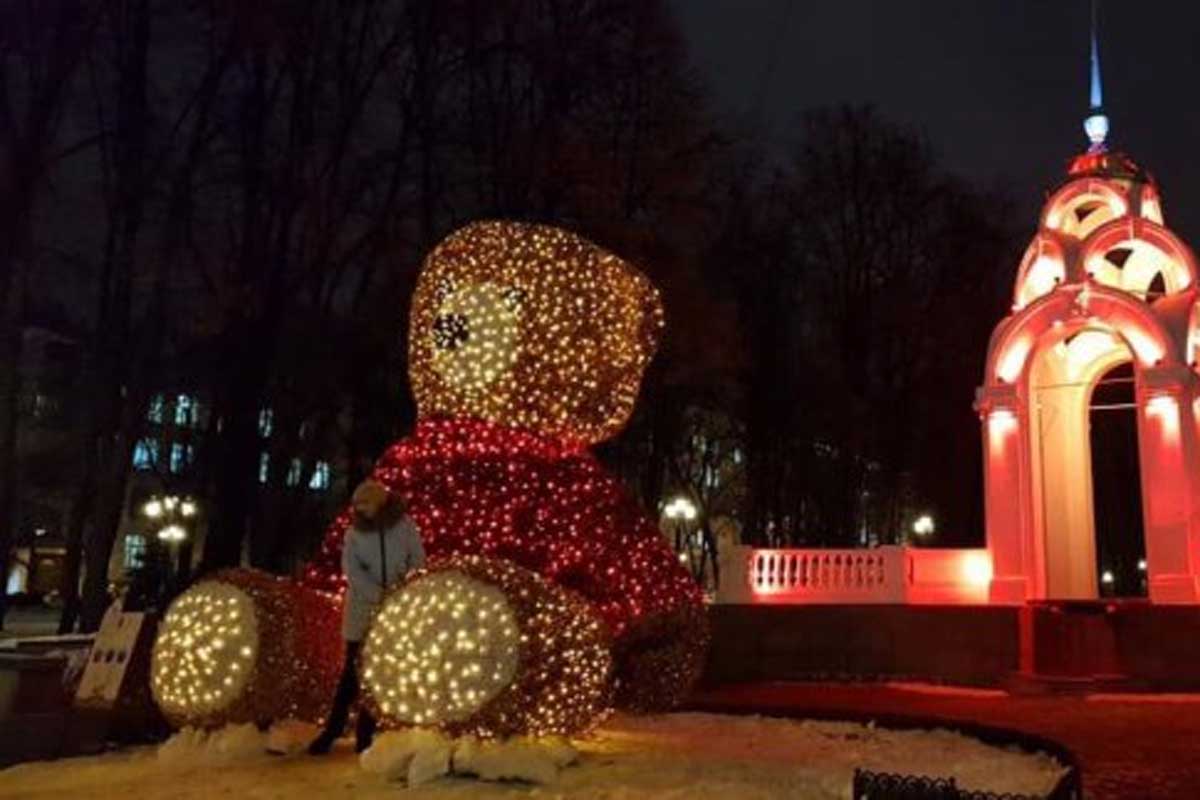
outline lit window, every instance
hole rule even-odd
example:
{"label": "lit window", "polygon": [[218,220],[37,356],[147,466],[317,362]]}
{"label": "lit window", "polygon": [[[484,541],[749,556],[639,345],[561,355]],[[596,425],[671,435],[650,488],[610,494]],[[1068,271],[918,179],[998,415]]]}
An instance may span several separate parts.
{"label": "lit window", "polygon": [[265,408],[260,411],[258,422],[258,428],[260,436],[267,437],[271,435],[273,428],[273,409],[269,408]]}
{"label": "lit window", "polygon": [[135,470],[146,471],[154,468],[158,458],[158,441],[150,438],[143,438],[136,442],[133,450],[132,465]]}
{"label": "lit window", "polygon": [[32,416],[36,419],[46,419],[52,416],[55,411],[56,404],[53,398],[40,392],[35,392],[32,398],[30,411]]}
{"label": "lit window", "polygon": [[165,414],[165,397],[161,394],[155,394],[150,400],[148,406],[146,419],[150,422],[160,424],[163,422]]}
{"label": "lit window", "polygon": [[28,569],[24,564],[16,563],[12,565],[9,575],[6,588],[7,594],[16,594],[24,592],[27,583],[28,575]]}
{"label": "lit window", "polygon": [[269,478],[270,460],[269,453],[264,451],[260,453],[258,476],[260,484],[266,484]]}
{"label": "lit window", "polygon": [[181,394],[177,396],[175,404],[175,424],[180,427],[195,427],[198,419],[199,404],[196,398],[189,395]]}
{"label": "lit window", "polygon": [[295,458],[291,460],[286,478],[286,485],[291,487],[298,486],[300,483],[302,472],[302,465],[299,459]]}
{"label": "lit window", "polygon": [[193,455],[193,448],[190,444],[174,443],[171,446],[169,467],[171,472],[176,474],[180,473],[191,464]]}
{"label": "lit window", "polygon": [[135,569],[145,566],[146,548],[146,541],[143,536],[135,534],[127,534],[124,539],[124,565],[126,569]]}
{"label": "lit window", "polygon": [[312,476],[309,483],[309,488],[313,490],[328,490],[330,483],[330,467],[328,463],[324,461],[318,461],[315,466]]}

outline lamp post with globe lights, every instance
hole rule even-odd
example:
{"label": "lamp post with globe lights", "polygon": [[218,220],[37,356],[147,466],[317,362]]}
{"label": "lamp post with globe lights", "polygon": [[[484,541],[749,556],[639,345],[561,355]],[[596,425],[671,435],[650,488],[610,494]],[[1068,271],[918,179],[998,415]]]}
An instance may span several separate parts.
{"label": "lamp post with globe lights", "polygon": [[[167,577],[170,584],[182,584],[190,570],[190,563],[181,563],[180,552],[189,541],[190,535],[189,527],[199,513],[199,507],[195,500],[189,497],[171,494],[153,496],[142,505],[142,514],[155,530],[155,535],[158,542],[167,547],[169,553]],[[183,561],[190,562],[190,546],[187,554]]]}
{"label": "lamp post with globe lights", "polygon": [[[698,581],[702,580],[705,567],[705,542],[691,531],[692,524],[699,516],[698,510],[695,504],[690,498],[680,495],[669,501],[663,508],[663,515],[673,524],[674,548],[683,564],[690,567],[693,574]],[[699,553],[695,552],[699,544]]]}
{"label": "lamp post with globe lights", "polygon": [[696,519],[697,513],[695,505],[690,499],[684,496],[677,496],[665,505],[663,512],[664,516],[673,523],[675,549],[680,555],[680,560],[686,563],[689,558],[690,547],[687,535],[688,529],[688,523]]}

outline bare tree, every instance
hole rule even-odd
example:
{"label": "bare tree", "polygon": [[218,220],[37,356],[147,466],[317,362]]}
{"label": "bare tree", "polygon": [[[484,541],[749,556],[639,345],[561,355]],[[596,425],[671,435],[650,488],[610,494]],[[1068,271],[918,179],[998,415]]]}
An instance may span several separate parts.
{"label": "bare tree", "polygon": [[[63,112],[104,3],[60,2],[6,4],[0,12],[0,553],[7,559],[12,540],[13,512],[18,480],[16,445],[25,282],[31,263],[35,258],[34,221],[51,165],[64,156],[59,134]],[[5,598],[0,592],[0,627],[6,611]]]}
{"label": "bare tree", "polygon": [[[917,135],[879,118],[871,109],[841,108],[811,112],[804,117],[800,147],[792,177],[792,206],[809,281],[806,310],[822,319],[825,336],[817,346],[830,356],[824,363],[829,386],[842,398],[829,439],[836,445],[843,484],[839,492],[844,538],[851,540],[865,527],[880,541],[894,540],[914,510],[911,480],[917,451],[928,442],[934,406],[943,394],[930,379],[950,353],[961,353],[964,336],[962,310],[987,318],[995,306],[994,283],[974,265],[994,262],[1005,252],[1005,207],[939,170],[929,145]],[[955,360],[962,384],[967,385],[980,360],[971,365]],[[958,396],[960,423],[972,424],[966,392]],[[987,336],[977,338],[980,349]]]}
{"label": "bare tree", "polygon": [[721,577],[719,565],[720,553],[714,523],[721,518],[733,519],[740,516],[745,489],[745,439],[740,421],[729,413],[735,406],[726,402],[710,408],[694,405],[685,409],[682,415],[683,423],[671,463],[672,482],[692,501],[697,511],[695,523],[697,541],[676,542],[676,549],[686,553],[695,578],[702,585],[719,587]]}
{"label": "bare tree", "polygon": [[[239,6],[229,24],[243,34],[229,95],[238,110],[225,121],[217,167],[230,179],[231,200],[212,221],[226,238],[204,261],[204,275],[215,322],[212,345],[221,368],[214,382],[213,514],[204,556],[207,567],[237,562],[255,512],[260,447],[258,417],[275,391],[293,377],[281,374],[282,342],[294,314],[311,321],[350,311],[369,297],[375,264],[397,240],[396,222],[407,185],[403,146],[410,130],[404,116],[410,67],[402,8],[388,2],[359,2],[348,8],[333,2],[316,2],[281,13]],[[334,369],[317,381],[323,389],[296,418],[317,417],[327,427],[335,416],[336,386],[346,375],[332,358],[319,364]]]}
{"label": "bare tree", "polygon": [[[108,565],[126,499],[126,485],[135,441],[142,430],[148,400],[166,374],[161,368],[172,308],[172,288],[174,266],[194,245],[190,238],[194,184],[213,135],[213,115],[222,79],[229,65],[229,46],[211,42],[197,52],[179,46],[171,35],[155,32],[189,23],[189,14],[161,10],[148,0],[114,3],[103,17],[99,37],[89,58],[96,151],[94,158],[100,173],[106,224],[101,260],[94,270],[95,309],[82,382],[88,388],[89,400],[82,438],[83,469],[66,528],[67,556],[62,580],[63,610],[59,629],[71,630],[78,614],[84,631],[97,626],[108,601]],[[152,65],[181,61],[197,67],[193,82],[163,85],[151,81]],[[82,599],[77,594],[81,557],[86,563]],[[152,95],[158,99],[162,113],[151,112]]]}

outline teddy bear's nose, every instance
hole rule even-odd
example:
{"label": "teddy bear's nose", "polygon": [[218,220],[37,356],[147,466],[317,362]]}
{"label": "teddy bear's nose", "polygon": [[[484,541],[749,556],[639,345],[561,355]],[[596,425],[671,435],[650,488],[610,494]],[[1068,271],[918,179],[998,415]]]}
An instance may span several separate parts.
{"label": "teddy bear's nose", "polygon": [[470,334],[468,320],[465,315],[455,313],[439,314],[435,319],[433,325],[433,342],[438,349],[452,351],[468,341]]}

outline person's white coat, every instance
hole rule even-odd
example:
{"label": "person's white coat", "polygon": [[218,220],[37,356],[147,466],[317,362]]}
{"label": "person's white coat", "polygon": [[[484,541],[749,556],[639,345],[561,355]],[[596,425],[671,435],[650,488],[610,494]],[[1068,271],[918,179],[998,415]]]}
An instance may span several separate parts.
{"label": "person's white coat", "polygon": [[347,581],[342,630],[344,639],[349,642],[360,642],[364,637],[386,589],[401,581],[410,571],[421,568],[425,562],[425,555],[415,523],[407,515],[403,515],[380,530],[361,530],[357,525],[348,531],[343,544],[342,565]]}

